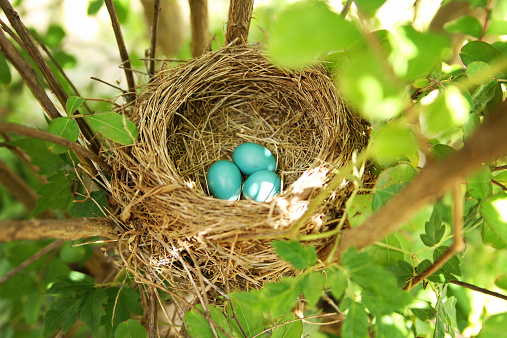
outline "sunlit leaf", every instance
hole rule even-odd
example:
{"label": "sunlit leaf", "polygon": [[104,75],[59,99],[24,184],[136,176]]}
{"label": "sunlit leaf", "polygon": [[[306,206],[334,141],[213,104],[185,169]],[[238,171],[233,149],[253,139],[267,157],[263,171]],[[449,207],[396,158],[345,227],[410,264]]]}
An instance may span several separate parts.
{"label": "sunlit leaf", "polygon": [[369,337],[368,329],[369,325],[368,320],[368,316],[361,304],[352,301],[348,308],[348,312],[343,322],[342,333],[341,331],[343,337],[365,338]]}
{"label": "sunlit leaf", "polygon": [[399,260],[403,261],[404,257],[404,253],[395,248],[403,249],[401,243],[394,233],[389,236],[377,242],[379,243],[388,245],[386,247],[379,245],[373,245],[368,249],[368,253],[374,258],[374,262],[383,266],[389,266],[396,265]]}
{"label": "sunlit leaf", "polygon": [[345,48],[361,38],[361,34],[353,22],[348,21],[331,10],[325,2],[321,1],[303,1],[292,5],[280,14],[271,34],[271,39],[268,49],[271,58],[276,62],[285,66],[296,68],[316,59],[324,53],[333,50],[339,50]]}
{"label": "sunlit leaf", "polygon": [[507,21],[502,21],[494,20],[490,22],[489,23],[486,32],[487,34],[506,35],[507,35]]}
{"label": "sunlit leaf", "polygon": [[59,45],[62,41],[66,34],[65,30],[59,25],[55,24],[51,24],[48,29],[44,38],[44,42],[47,46],[52,47]]}
{"label": "sunlit leaf", "polygon": [[487,165],[483,165],[480,169],[475,172],[467,177],[468,193],[473,197],[478,200],[483,200],[492,195],[493,189],[491,180],[492,176],[491,169]]}
{"label": "sunlit leaf", "polygon": [[[235,332],[241,335],[243,331],[247,334],[248,338],[249,337],[253,336],[264,330],[264,319],[263,315],[258,313],[254,313],[250,307],[243,303],[233,299],[234,311],[233,311],[231,306],[232,305],[228,304],[227,309],[227,314],[232,318],[234,313],[240,324],[239,325],[234,319],[229,321],[231,325]],[[242,331],[239,326],[241,324]]]}
{"label": "sunlit leaf", "polygon": [[461,50],[460,56],[463,63],[467,66],[471,63],[475,61],[481,61],[487,63],[491,65],[493,61],[497,60],[502,57],[502,54],[494,47],[486,42],[482,41],[469,41]]}
{"label": "sunlit leaf", "polygon": [[302,282],[302,287],[304,291],[304,295],[310,307],[314,307],[321,296],[324,286],[326,283],[326,278],[321,271],[313,271],[305,276]]}
{"label": "sunlit leaf", "polygon": [[355,2],[359,9],[365,14],[369,17],[373,16],[376,12],[386,1],[387,0],[356,0]]}
{"label": "sunlit leaf", "polygon": [[85,120],[92,128],[101,133],[107,138],[115,142],[126,145],[132,144],[138,137],[138,132],[136,126],[125,116],[112,112],[90,115],[86,115],[83,117]]}
{"label": "sunlit leaf", "polygon": [[[447,260],[447,261],[442,267],[442,268],[446,273],[458,276],[461,276],[462,274],[460,265],[461,263],[460,259],[456,255]],[[434,261],[444,253],[448,248],[447,246],[442,246],[435,248],[435,249],[433,253],[433,259]]]}
{"label": "sunlit leaf", "polygon": [[445,227],[442,223],[442,218],[439,213],[437,208],[435,207],[433,210],[431,217],[429,221],[425,223],[425,234],[420,235],[422,241],[426,246],[431,247],[440,242],[445,232]]}
{"label": "sunlit leaf", "polygon": [[375,186],[376,189],[383,189],[393,185],[401,183],[404,184],[410,181],[417,176],[417,172],[415,168],[409,164],[405,163],[400,163],[393,167],[388,168],[381,173],[377,179]]}
{"label": "sunlit leaf", "polygon": [[104,1],[102,0],[92,0],[88,2],[87,14],[89,15],[93,15],[97,13],[100,9],[104,3]]}
{"label": "sunlit leaf", "polygon": [[372,202],[373,196],[371,193],[366,195],[357,195],[352,198],[348,199],[346,203],[347,209],[347,216],[350,223],[351,227],[355,227],[359,225],[369,217],[373,214],[372,206]]}
{"label": "sunlit leaf", "polygon": [[488,64],[482,61],[476,61],[469,63],[466,69],[466,73],[470,78],[471,81],[476,84],[485,84],[493,80],[492,75],[488,74],[490,67]]}
{"label": "sunlit leaf", "polygon": [[482,202],[481,209],[481,213],[484,218],[484,223],[483,227],[487,227],[493,236],[507,244],[507,194],[501,193],[492,196]]}
{"label": "sunlit leaf", "polygon": [[444,26],[445,30],[451,33],[461,33],[470,35],[478,39],[480,39],[482,35],[482,31],[483,27],[481,22],[477,18],[473,16],[463,16],[445,24]]}
{"label": "sunlit leaf", "polygon": [[[192,338],[207,337],[214,337],[213,331],[211,325],[205,317],[194,309],[187,312],[184,317],[184,321],[187,332]],[[214,306],[210,306],[209,310],[209,314],[213,321],[228,333],[229,327],[228,322],[226,318],[223,313]],[[214,328],[219,338],[227,336],[216,328]],[[199,304],[195,307],[202,312],[205,312],[201,304]]]}
{"label": "sunlit leaf", "polygon": [[404,155],[409,154],[417,153],[418,145],[417,141],[411,130],[402,125],[396,124],[390,124],[379,130],[372,133],[371,141],[372,145],[371,148],[374,155],[380,162],[388,162],[396,159]]}
{"label": "sunlit leaf", "polygon": [[375,337],[382,338],[405,338],[411,336],[409,330],[407,326],[405,317],[401,315],[396,313],[392,313],[392,314],[380,317],[380,321],[377,317],[378,322],[377,325],[378,330],[375,333]]}
{"label": "sunlit leaf", "polygon": [[332,294],[337,301],[341,299],[347,286],[347,280],[345,275],[342,270],[336,269],[330,269],[327,274],[327,281],[326,285],[331,289]]}
{"label": "sunlit leaf", "polygon": [[505,329],[507,326],[507,312],[502,312],[504,313],[499,313],[491,316],[487,318],[483,324],[481,331],[477,337],[480,338],[496,338],[501,337],[505,335]]}

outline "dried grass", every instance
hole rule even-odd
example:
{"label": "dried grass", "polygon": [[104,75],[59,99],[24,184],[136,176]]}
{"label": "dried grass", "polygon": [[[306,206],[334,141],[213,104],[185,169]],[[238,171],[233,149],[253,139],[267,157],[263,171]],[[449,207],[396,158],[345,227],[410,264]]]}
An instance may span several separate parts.
{"label": "dried grass", "polygon": [[[193,290],[197,297],[213,298],[228,291],[256,288],[295,272],[290,265],[277,257],[269,241],[284,237],[294,221],[305,212],[310,201],[334,175],[333,171],[349,161],[353,151],[364,147],[368,143],[365,122],[351,113],[337,93],[333,81],[320,64],[296,73],[272,65],[256,46],[227,47],[174,67],[165,66],[143,89],[130,116],[140,131],[139,141],[132,146],[112,149],[110,160],[115,172],[111,179],[111,192],[126,231],[119,242],[123,263],[139,280],[159,285],[167,281],[173,290]],[[256,142],[270,149],[278,160],[278,172],[284,183],[283,191],[270,201],[262,203],[245,200],[230,202],[208,196],[205,174],[214,161],[231,158],[232,151],[238,145],[246,141]],[[338,223],[345,202],[350,193],[350,187],[345,180],[342,188],[318,208],[301,230],[302,234],[313,234],[333,229]],[[319,250],[332,239],[326,238],[312,242]]]}

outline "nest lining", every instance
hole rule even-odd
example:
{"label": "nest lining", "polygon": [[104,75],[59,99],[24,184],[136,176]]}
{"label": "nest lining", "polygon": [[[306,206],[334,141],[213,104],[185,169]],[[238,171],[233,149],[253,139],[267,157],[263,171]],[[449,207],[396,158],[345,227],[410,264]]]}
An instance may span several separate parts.
{"label": "nest lining", "polygon": [[[316,66],[296,73],[272,65],[259,48],[252,46],[227,47],[174,67],[165,66],[143,90],[130,117],[139,129],[139,140],[132,146],[113,149],[111,160],[115,172],[111,180],[111,192],[120,210],[119,217],[126,226],[120,248],[126,265],[134,272],[154,275],[160,281],[169,280],[171,285],[186,288],[197,280],[204,281],[218,291],[226,285],[230,289],[246,289],[277,280],[283,275],[294,272],[290,265],[277,257],[269,242],[274,238],[283,237],[293,222],[305,212],[309,202],[333,176],[333,171],[349,161],[353,151],[364,147],[367,142],[364,121],[350,112],[337,93],[333,82],[324,67]],[[262,203],[245,200],[231,202],[209,197],[205,178],[208,168],[219,159],[231,159],[233,149],[243,142],[256,142],[270,149],[277,159],[279,173],[284,184],[283,191],[270,201]],[[337,192],[317,210],[302,228],[301,233],[318,233],[335,227],[351,188],[344,182],[343,189]],[[331,239],[322,239],[311,243],[321,249]]]}

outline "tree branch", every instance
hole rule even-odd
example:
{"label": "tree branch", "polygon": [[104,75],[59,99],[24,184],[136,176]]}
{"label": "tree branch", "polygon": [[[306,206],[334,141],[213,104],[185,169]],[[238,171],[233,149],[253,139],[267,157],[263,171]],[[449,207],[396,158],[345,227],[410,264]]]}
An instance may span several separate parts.
{"label": "tree branch", "polygon": [[24,81],[28,86],[37,100],[48,116],[52,119],[62,116],[60,114],[42,87],[36,79],[35,72],[28,62],[25,61],[12,43],[11,43],[2,30],[0,30],[0,46],[7,58],[19,73]]}
{"label": "tree branch", "polygon": [[495,157],[507,153],[507,135],[505,131],[507,127],[507,106],[505,102],[497,112],[486,118],[480,128],[469,140],[464,147],[441,162],[431,164],[421,172],[415,180],[404,188],[399,194],[395,196],[383,207],[358,227],[343,231],[340,240],[337,252],[333,259],[338,260],[343,252],[350,247],[355,247],[359,249],[369,246],[393,232],[414,213],[437,197],[442,195],[448,188],[458,183],[468,174],[476,170],[479,166]]}
{"label": "tree branch", "polygon": [[77,218],[73,219],[49,220],[28,220],[6,221],[0,221],[0,242],[7,242],[19,240],[35,240],[47,238],[56,238],[66,240],[75,240],[84,238],[97,236],[110,239],[116,239],[117,235],[115,229],[115,224],[112,220],[105,218]]}
{"label": "tree branch", "polygon": [[136,93],[135,83],[132,70],[130,69],[132,68],[128,52],[126,48],[119,22],[114,5],[112,0],[104,0],[109,13],[111,20],[113,30],[115,35],[121,58],[126,77],[129,93],[126,97],[128,101],[134,101]]}
{"label": "tree branch", "polygon": [[77,154],[94,161],[104,169],[110,172],[111,170],[110,166],[100,157],[79,144],[59,136],[50,133],[16,124],[0,122],[0,131],[11,132],[17,134],[28,136],[59,144],[73,151]]}
{"label": "tree branch", "polygon": [[479,292],[495,297],[505,300],[507,300],[507,295],[506,295],[491,291],[487,289],[483,288],[464,282],[455,280],[451,280],[450,283],[467,288],[471,290]]}
{"label": "tree branch", "polygon": [[201,56],[204,52],[209,43],[210,39],[209,33],[208,12],[208,7],[207,0],[189,0],[190,11],[191,31],[192,38],[191,45],[191,52],[193,57]]}
{"label": "tree branch", "polygon": [[252,17],[254,0],[231,0],[228,15],[228,19],[227,28],[225,36],[225,45],[229,44],[237,38],[236,44],[243,44],[247,42],[251,19]]}
{"label": "tree branch", "polygon": [[[31,212],[35,206],[36,202],[39,197],[31,187],[17,174],[4,162],[0,159],[0,183],[18,200],[24,205],[27,210]],[[51,210],[47,210],[37,215],[37,218],[42,219],[49,219],[56,218]]]}
{"label": "tree branch", "polygon": [[150,57],[151,59],[150,61],[149,74],[152,78],[155,73],[155,60],[157,43],[158,25],[160,9],[160,0],[155,0],[154,3],[154,12],[152,25],[151,44]]}

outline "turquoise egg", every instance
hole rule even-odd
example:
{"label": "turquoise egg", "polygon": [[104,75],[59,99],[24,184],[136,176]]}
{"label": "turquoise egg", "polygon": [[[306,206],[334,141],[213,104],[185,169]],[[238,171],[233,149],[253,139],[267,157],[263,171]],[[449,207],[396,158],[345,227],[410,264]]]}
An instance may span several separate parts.
{"label": "turquoise egg", "polygon": [[225,160],[220,160],[213,164],[208,171],[207,176],[207,182],[210,193],[216,198],[232,201],[235,201],[239,199],[241,193],[242,179],[241,173],[237,166],[233,162]]}
{"label": "turquoise egg", "polygon": [[244,183],[243,188],[243,196],[248,199],[253,200],[260,202],[263,202],[269,198],[279,193],[281,189],[281,179],[277,174],[272,171],[266,170],[261,170],[254,173],[247,178]]}
{"label": "turquoise egg", "polygon": [[275,171],[276,167],[276,160],[272,153],[267,148],[255,143],[243,143],[234,149],[232,156],[233,162],[236,164],[243,174],[248,176],[259,170],[264,170]]}

